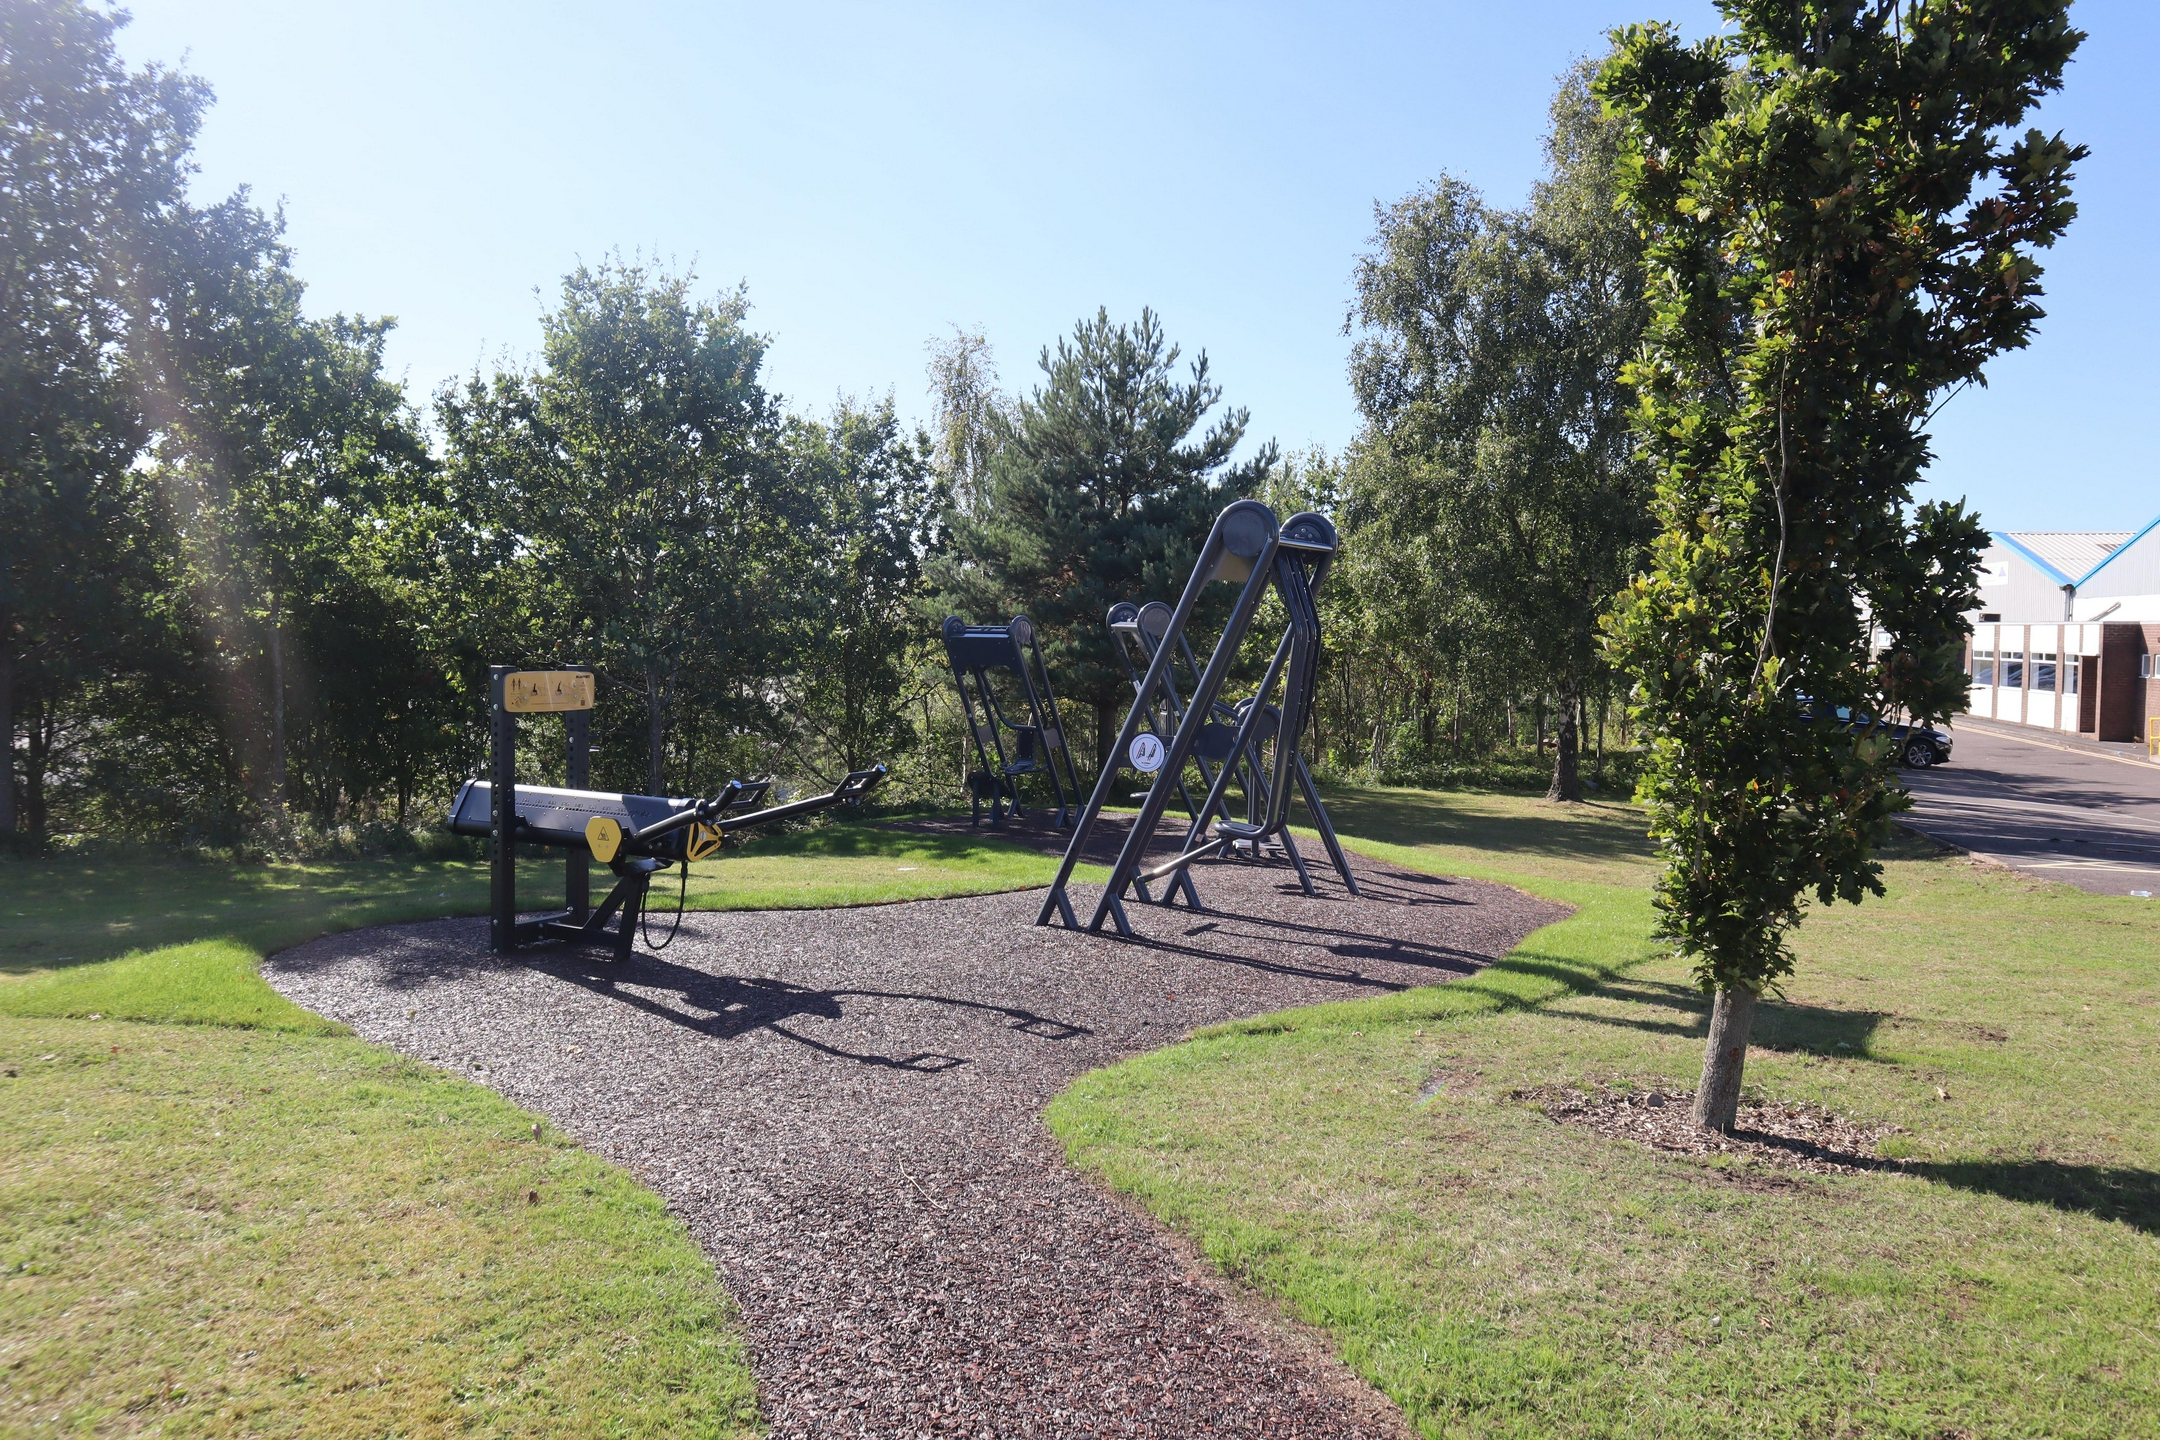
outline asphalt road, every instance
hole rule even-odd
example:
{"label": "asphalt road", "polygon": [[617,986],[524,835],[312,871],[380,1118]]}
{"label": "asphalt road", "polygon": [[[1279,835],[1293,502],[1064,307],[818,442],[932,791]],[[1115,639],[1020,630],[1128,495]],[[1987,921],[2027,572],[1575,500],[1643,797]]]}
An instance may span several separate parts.
{"label": "asphalt road", "polygon": [[1977,728],[1955,728],[1952,763],[1926,770],[1902,772],[1917,802],[1904,822],[1929,836],[2033,874],[2105,895],[2160,894],[2160,766],[2121,760],[2093,751],[2064,749]]}

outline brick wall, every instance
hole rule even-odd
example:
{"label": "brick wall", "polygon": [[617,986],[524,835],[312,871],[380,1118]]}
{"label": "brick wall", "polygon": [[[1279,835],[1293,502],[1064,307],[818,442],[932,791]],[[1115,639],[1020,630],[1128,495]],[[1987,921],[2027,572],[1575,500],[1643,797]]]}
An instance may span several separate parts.
{"label": "brick wall", "polygon": [[[2147,738],[2149,718],[2160,714],[2160,673],[2140,684],[2138,714],[2131,739],[2142,742]],[[2150,667],[2156,672],[2160,671],[2160,625],[2142,625],[2137,628],[2143,655],[2154,657]],[[2132,661],[2131,674],[2136,674],[2136,662]]]}
{"label": "brick wall", "polygon": [[2151,713],[2149,692],[2153,682],[2139,679],[2140,656],[2152,652],[2147,632],[2155,627],[2118,623],[2103,623],[2102,628],[2097,685],[2098,699],[2095,738],[2101,741],[2129,741],[2143,738],[2144,717]]}

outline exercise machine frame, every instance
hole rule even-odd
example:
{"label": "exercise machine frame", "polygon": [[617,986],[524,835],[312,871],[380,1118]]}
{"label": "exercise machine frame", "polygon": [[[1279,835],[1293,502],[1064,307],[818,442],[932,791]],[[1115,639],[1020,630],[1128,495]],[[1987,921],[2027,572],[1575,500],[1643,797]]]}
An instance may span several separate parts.
{"label": "exercise machine frame", "polygon": [[[453,803],[446,825],[454,833],[490,840],[490,948],[499,954],[545,940],[608,946],[621,961],[630,958],[653,875],[712,853],[735,831],[858,801],[884,783],[886,766],[851,773],[831,792],[760,810],[755,808],[770,792],[772,780],[729,781],[710,799],[658,797],[588,790],[593,673],[585,666],[540,672],[490,666],[491,748],[488,780],[466,780]],[[515,776],[516,721],[519,713],[563,712],[566,718],[566,787],[519,786]],[[566,850],[564,909],[522,921],[517,918],[515,851],[520,842]],[[617,881],[597,909],[590,904],[588,859],[605,863]]]}
{"label": "exercise machine frame", "polygon": [[[1181,890],[1190,896],[1188,869],[1195,861],[1226,852],[1234,844],[1287,836],[1285,830],[1298,746],[1310,716],[1319,652],[1320,626],[1312,594],[1332,564],[1337,536],[1327,517],[1305,511],[1280,524],[1273,511],[1257,500],[1239,500],[1218,515],[1154,653],[1114,746],[1107,756],[1036,922],[1079,928],[1066,888],[1136,736],[1140,733],[1206,585],[1220,579],[1241,585],[1227,622],[1191,694],[1086,928],[1095,933],[1111,920],[1122,937],[1132,933],[1122,900],[1129,889],[1147,900],[1146,884],[1180,875],[1188,882],[1164,895],[1166,904]],[[1279,594],[1289,621],[1256,693],[1242,711],[1228,755],[1258,758],[1259,729],[1278,681],[1283,689],[1262,814],[1256,819],[1230,821],[1224,804],[1235,764],[1220,764],[1180,854],[1144,870],[1141,862],[1206,725],[1212,723],[1223,683],[1270,588]]]}
{"label": "exercise machine frame", "polygon": [[[1066,743],[1036,630],[1029,616],[1022,614],[1001,625],[970,626],[956,616],[947,616],[940,631],[979,765],[968,777],[972,824],[981,824],[984,799],[988,798],[992,827],[1000,827],[1006,815],[1022,814],[1018,781],[1028,774],[1047,773],[1057,800],[1053,825],[1061,829],[1070,823],[1082,792]],[[1002,668],[1014,676],[1029,714],[1024,725],[1008,718],[991,682],[991,673]],[[1004,740],[1004,731],[1013,732],[1014,756],[1007,758]]]}
{"label": "exercise machine frame", "polygon": [[[1107,612],[1106,625],[1137,693],[1156,649],[1164,645],[1173,615],[1171,607],[1159,600],[1140,605],[1120,601]],[[1176,640],[1178,653],[1164,672],[1159,692],[1145,696],[1149,727],[1160,736],[1173,733],[1187,708],[1180,687],[1180,662],[1189,688],[1196,688],[1201,671],[1188,636],[1180,630]],[[1192,757],[1203,784],[1213,790],[1214,776],[1210,766],[1233,762],[1232,744],[1244,719],[1246,701],[1233,705],[1218,699],[1212,703],[1212,717],[1198,732]],[[1300,746],[1294,753],[1293,773],[1300,795],[1338,875],[1351,895],[1358,895],[1357,885]],[[1247,823],[1270,806],[1265,768],[1252,750],[1233,753],[1246,798]],[[1293,835],[1285,828],[1277,836],[1307,895],[1316,892]],[[1206,823],[1206,817],[1194,802],[1181,774],[1176,787],[1193,824],[1185,842],[1188,849]],[[1252,731],[1255,744],[1274,739],[1281,717],[1278,707],[1268,706]],[[1328,566],[1318,567],[1310,584],[1315,598]],[[1258,840],[1248,842],[1253,859],[1260,856]],[[1167,728],[1157,710],[1158,700],[1169,721]]]}

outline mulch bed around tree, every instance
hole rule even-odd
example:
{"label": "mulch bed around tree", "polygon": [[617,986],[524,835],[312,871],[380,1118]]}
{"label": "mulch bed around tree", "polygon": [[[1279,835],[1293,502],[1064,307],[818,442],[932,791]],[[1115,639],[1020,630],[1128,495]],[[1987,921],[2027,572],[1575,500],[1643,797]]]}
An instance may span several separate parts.
{"label": "mulch bed around tree", "polygon": [[691,914],[673,948],[616,966],[595,951],[554,949],[493,958],[481,920],[398,926],[331,936],[274,956],[264,972],[284,994],[374,1040],[498,1088],[654,1186],[714,1258],[746,1316],[762,1403],[773,1435],[1406,1435],[1401,1416],[1313,1344],[1224,1289],[1151,1221],[1069,1169],[1038,1115],[1070,1078],[1216,1022],[1291,1006],[1388,992],[1467,975],[1565,911],[1512,889],[1355,861],[1364,898],[1348,898],[1321,859],[1318,897],[1300,895],[1285,864],[1209,863],[1197,875],[1207,914],[1132,905],[1137,943],[1032,925],[1042,891],[838,910]]}
{"label": "mulch bed around tree", "polygon": [[1513,1092],[1513,1098],[1533,1103],[1557,1123],[1576,1125],[1663,1151],[1700,1156],[1726,1155],[1776,1168],[1822,1174],[1849,1174],[1897,1170],[1897,1163],[1876,1153],[1880,1140],[1902,1128],[1887,1124],[1868,1125],[1817,1106],[1764,1100],[1739,1106],[1734,1134],[1725,1135],[1698,1127],[1691,1118],[1694,1092],[1654,1088],[1585,1090],[1550,1084]]}

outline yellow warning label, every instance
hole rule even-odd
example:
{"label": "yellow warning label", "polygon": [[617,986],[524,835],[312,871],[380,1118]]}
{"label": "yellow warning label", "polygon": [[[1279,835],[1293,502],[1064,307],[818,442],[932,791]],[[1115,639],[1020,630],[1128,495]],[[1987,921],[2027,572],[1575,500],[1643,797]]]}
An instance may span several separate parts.
{"label": "yellow warning label", "polygon": [[595,691],[593,674],[581,671],[536,671],[532,672],[512,672],[504,676],[504,708],[513,713],[536,713],[587,710],[593,708]]}
{"label": "yellow warning label", "polygon": [[717,850],[721,842],[721,832],[706,824],[698,823],[692,825],[686,844],[686,855],[688,860],[695,861],[701,859]]}
{"label": "yellow warning label", "polygon": [[612,862],[619,851],[622,839],[622,833],[619,823],[612,819],[601,815],[589,818],[585,827],[585,832],[593,858],[603,864]]}

